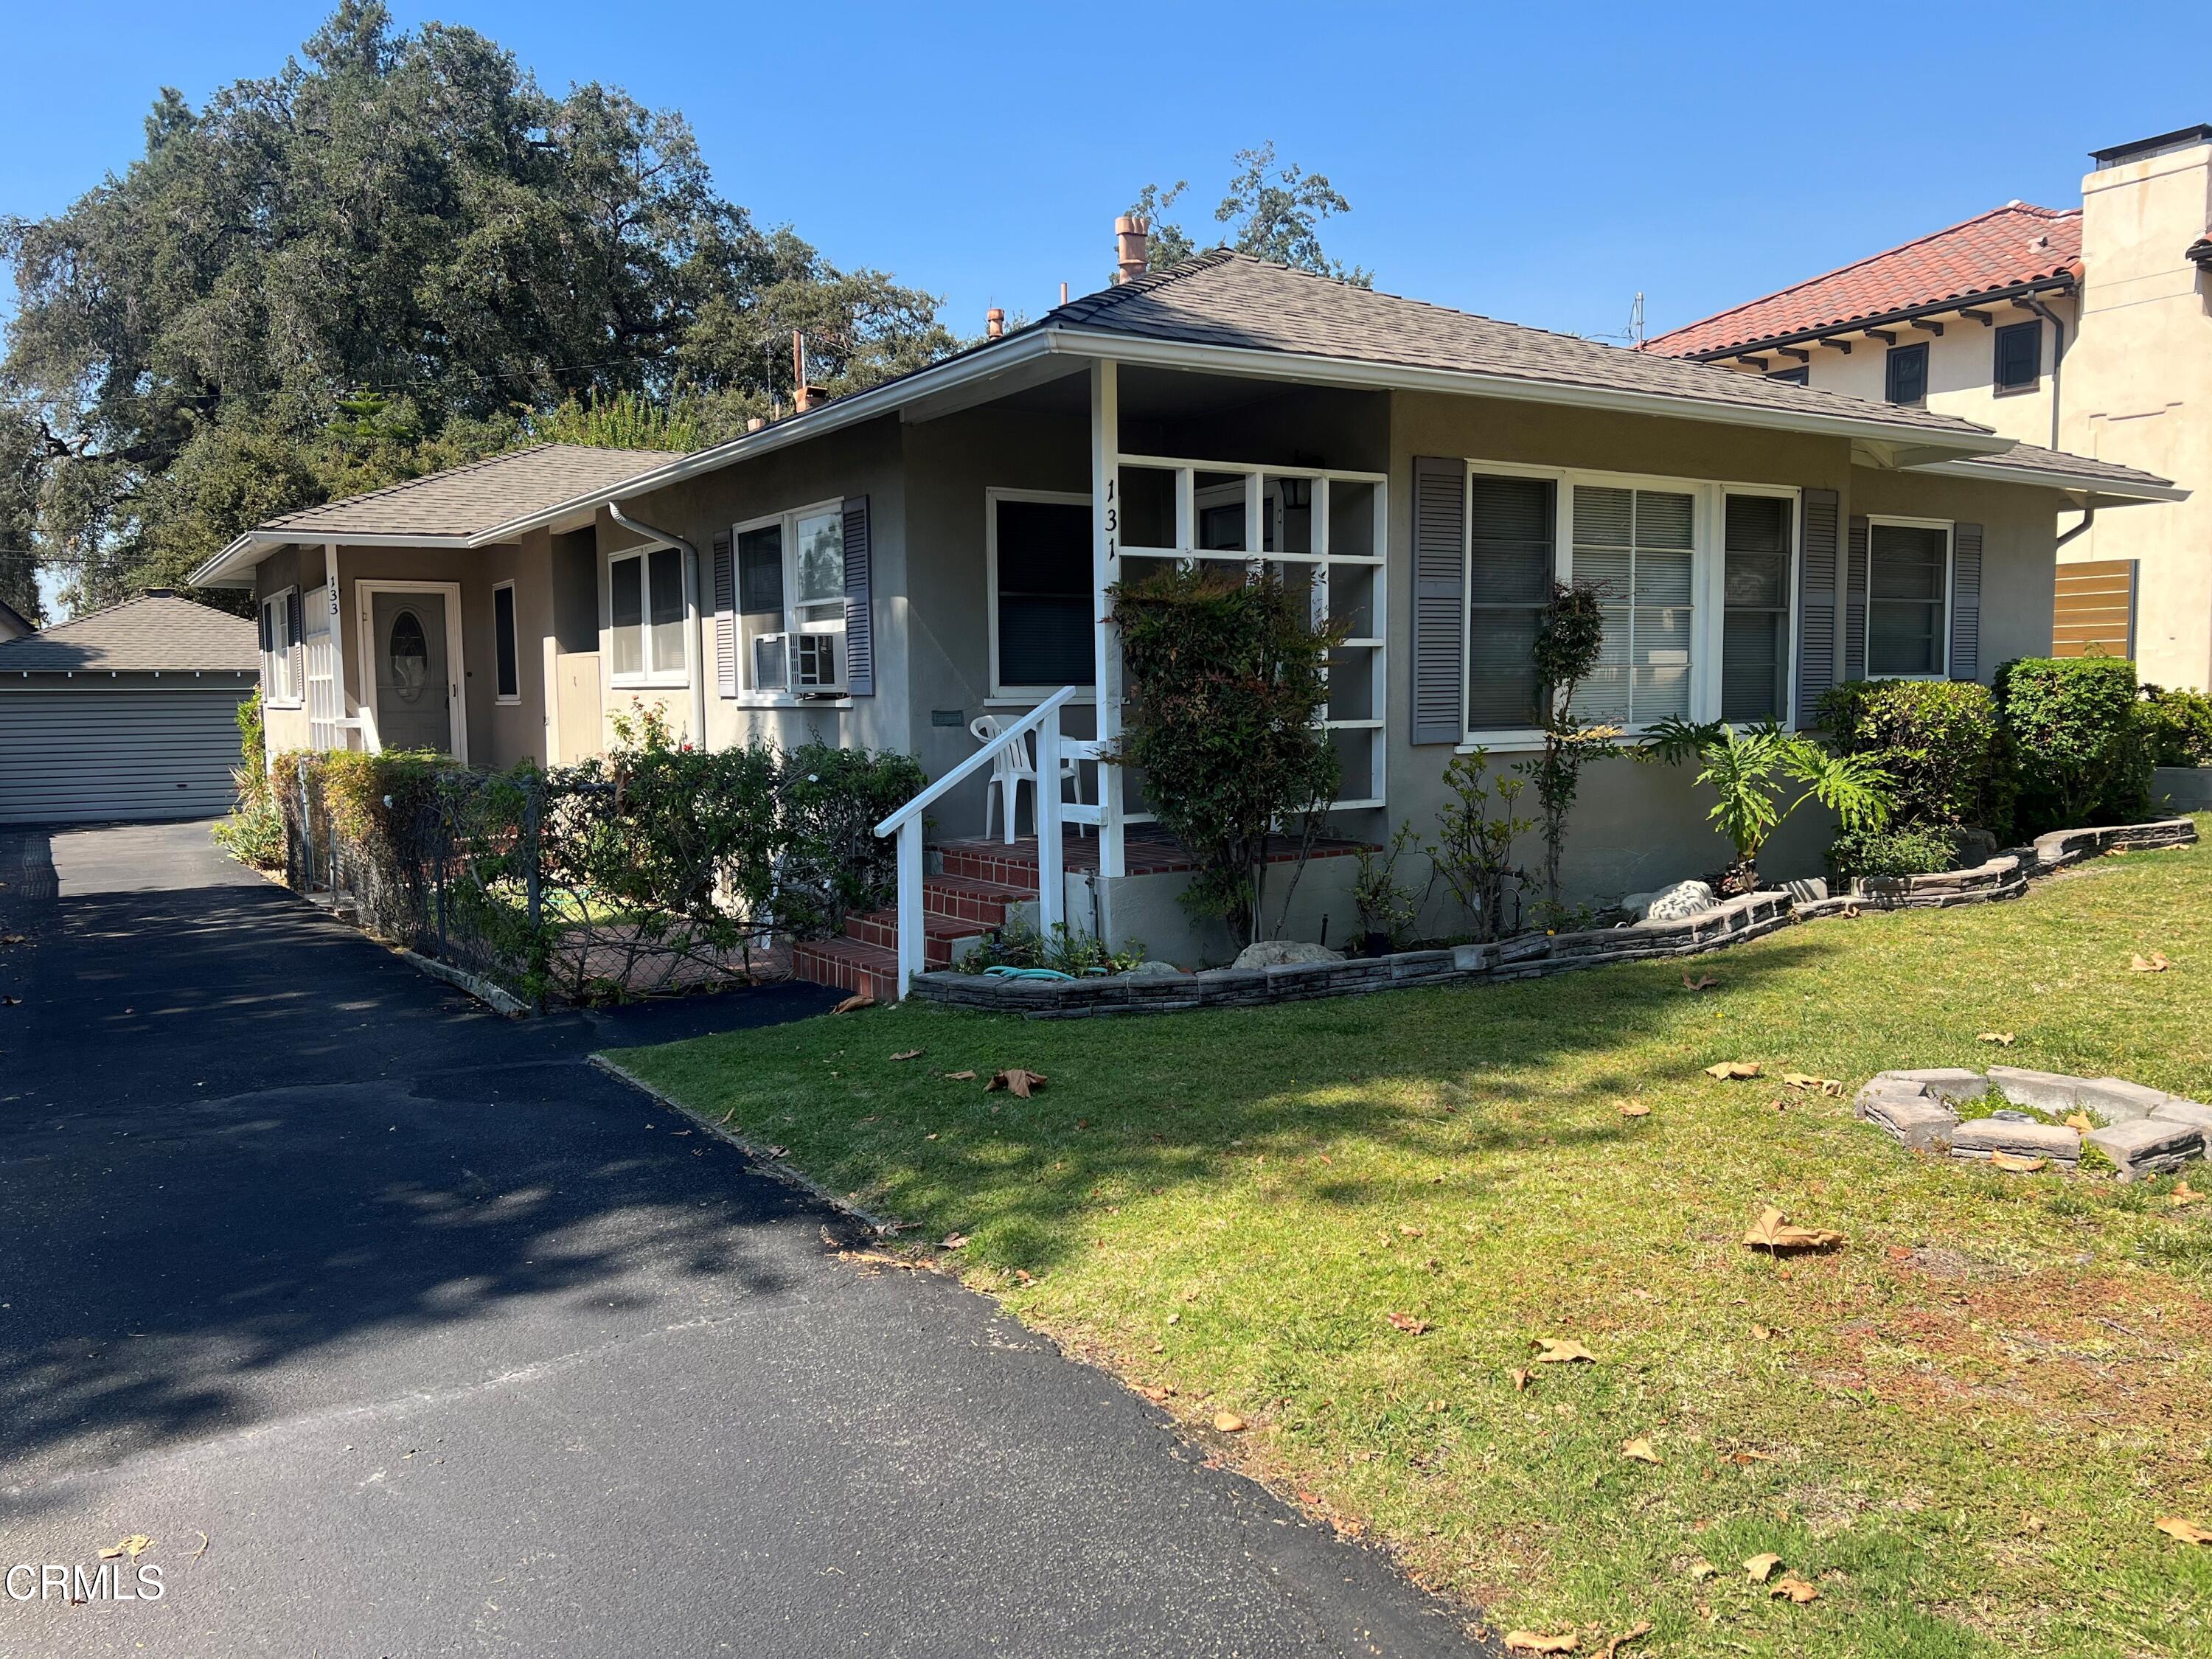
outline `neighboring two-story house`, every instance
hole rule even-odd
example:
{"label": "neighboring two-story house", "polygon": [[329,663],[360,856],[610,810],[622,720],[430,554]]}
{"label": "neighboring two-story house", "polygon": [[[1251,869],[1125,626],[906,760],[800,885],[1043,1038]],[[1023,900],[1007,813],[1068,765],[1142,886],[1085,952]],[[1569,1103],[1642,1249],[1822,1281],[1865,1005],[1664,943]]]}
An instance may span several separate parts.
{"label": "neighboring two-story house", "polygon": [[2212,125],[2202,125],[2094,153],[2081,207],[2060,210],[2016,202],[1650,340],[1644,349],[1825,390],[1964,417],[2024,442],[2146,470],[2197,492],[2193,498],[2100,517],[2087,506],[2061,529],[2054,648],[2064,655],[2099,649],[2133,656],[2148,682],[2212,689],[2212,497],[2202,487],[2212,476]]}

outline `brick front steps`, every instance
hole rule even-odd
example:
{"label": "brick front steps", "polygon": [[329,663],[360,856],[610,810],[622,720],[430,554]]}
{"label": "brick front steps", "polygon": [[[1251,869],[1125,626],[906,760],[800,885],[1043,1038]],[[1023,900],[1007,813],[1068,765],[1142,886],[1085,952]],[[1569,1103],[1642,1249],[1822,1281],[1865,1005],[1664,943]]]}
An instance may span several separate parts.
{"label": "brick front steps", "polygon": [[[848,915],[843,933],[829,939],[799,941],[792,949],[792,971],[794,977],[887,1002],[896,996],[898,926],[895,908]],[[1036,892],[1033,869],[1026,889],[968,872],[927,876],[923,891],[927,966],[945,969],[987,932],[1005,925],[1009,906],[1034,902]]]}

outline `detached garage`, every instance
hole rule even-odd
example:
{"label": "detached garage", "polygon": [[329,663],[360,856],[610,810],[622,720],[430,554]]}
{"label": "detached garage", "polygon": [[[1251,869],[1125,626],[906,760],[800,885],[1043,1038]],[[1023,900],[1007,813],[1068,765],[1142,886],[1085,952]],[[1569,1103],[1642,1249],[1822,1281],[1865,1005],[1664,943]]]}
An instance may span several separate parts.
{"label": "detached garage", "polygon": [[159,590],[45,630],[0,643],[0,824],[210,817],[229,810],[235,798],[231,775],[240,756],[234,711],[257,684],[261,661],[254,623]]}

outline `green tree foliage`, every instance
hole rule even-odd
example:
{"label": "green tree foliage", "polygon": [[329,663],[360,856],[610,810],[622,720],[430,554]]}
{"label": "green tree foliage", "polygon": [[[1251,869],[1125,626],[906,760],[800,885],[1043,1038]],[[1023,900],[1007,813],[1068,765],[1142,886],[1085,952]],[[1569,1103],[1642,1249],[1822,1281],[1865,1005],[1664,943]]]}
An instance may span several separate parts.
{"label": "green tree foliage", "polygon": [[702,447],[705,428],[696,406],[688,401],[672,407],[625,390],[605,398],[595,391],[584,402],[570,397],[549,415],[532,420],[529,434],[536,441],[606,448],[687,453]]}
{"label": "green tree foliage", "polygon": [[33,471],[36,546],[82,604],[110,599],[143,580],[174,577],[262,514],[497,451],[571,399],[688,400],[703,439],[722,435],[792,393],[793,329],[805,336],[812,384],[835,396],[929,362],[957,343],[936,319],[938,301],[874,270],[840,270],[788,228],[764,228],[718,193],[684,118],[593,82],[551,94],[497,46],[468,28],[434,23],[400,32],[378,0],[345,0],[321,29],[276,75],[225,86],[199,108],[165,88],[147,119],[145,154],[55,216],[0,221],[0,245],[19,289],[0,380],[0,535],[20,535],[21,459]]}
{"label": "green tree foliage", "polygon": [[[1271,572],[1248,582],[1196,569],[1169,568],[1109,589],[1114,619],[1120,629],[1129,698],[1117,761],[1140,769],[1158,820],[1188,848],[1200,866],[1181,901],[1194,915],[1220,917],[1243,942],[1266,937],[1269,838],[1280,828],[1298,835],[1297,860],[1290,872],[1291,893],[1340,775],[1334,748],[1315,723],[1327,699],[1327,654],[1343,630],[1314,629],[1304,596],[1292,592]],[[1290,892],[1285,892],[1275,925],[1287,916]]]}
{"label": "green tree foliage", "polygon": [[[1233,162],[1235,171],[1213,218],[1227,228],[1218,244],[1263,260],[1341,280],[1359,288],[1372,288],[1373,273],[1328,258],[1322,246],[1321,222],[1351,210],[1349,203],[1324,176],[1289,163],[1278,164],[1274,143],[1271,140],[1257,148],[1237,151]],[[1188,179],[1170,186],[1146,184],[1129,210],[1152,222],[1149,269],[1165,270],[1199,251],[1195,240],[1183,227],[1163,216],[1189,188]]]}

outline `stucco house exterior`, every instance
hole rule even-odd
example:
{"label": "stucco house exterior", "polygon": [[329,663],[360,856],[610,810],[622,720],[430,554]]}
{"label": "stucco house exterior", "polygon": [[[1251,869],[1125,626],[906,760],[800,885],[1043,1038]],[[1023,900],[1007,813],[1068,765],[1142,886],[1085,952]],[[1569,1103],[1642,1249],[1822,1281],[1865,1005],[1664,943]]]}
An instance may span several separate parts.
{"label": "stucco house exterior", "polygon": [[[1327,720],[1344,778],[1331,829],[1349,842],[1380,841],[1401,822],[1433,830],[1451,758],[1479,744],[1503,760],[1534,744],[1530,630],[1551,579],[1595,575],[1613,596],[1606,659],[1583,706],[1634,730],[1668,714],[1803,723],[1827,685],[1869,671],[1984,679],[2003,659],[2050,649],[2059,516],[2173,496],[2162,477],[2017,441],[1973,421],[1500,323],[1217,252],[1146,275],[1139,247],[1119,283],[927,368],[684,457],[536,451],[483,464],[475,487],[527,467],[544,503],[434,543],[373,525],[451,486],[434,480],[281,520],[239,539],[193,579],[253,587],[267,615],[314,583],[335,580],[349,628],[319,742],[392,742],[398,733],[370,707],[399,682],[386,583],[451,586],[447,682],[508,685],[495,594],[511,579],[521,717],[467,712],[470,760],[567,759],[600,744],[617,710],[651,702],[686,736],[717,746],[760,736],[905,750],[937,780],[976,754],[975,718],[1017,719],[1061,690],[1077,766],[1063,881],[1070,922],[1188,963],[1226,957],[1227,936],[1193,927],[1174,902],[1189,866],[1150,822],[1139,781],[1097,758],[1119,727],[1118,660],[1105,590],[1166,561],[1276,568],[1349,633],[1333,665]],[[1717,867],[1720,848],[1684,775],[1622,760],[1594,769],[1570,837],[1566,878],[1577,896],[1602,897]],[[981,776],[933,806],[939,848],[926,869],[930,959],[1037,892],[1039,849],[981,841]],[[883,918],[801,954],[802,971],[883,995],[898,988]],[[1321,859],[1301,883],[1291,935],[1352,937],[1352,859]],[[1771,852],[1773,865],[1817,872],[1825,835],[1805,822]],[[401,628],[410,663],[434,648]]]}
{"label": "stucco house exterior", "polygon": [[2023,441],[2118,463],[2172,479],[2193,495],[2118,515],[2070,515],[2061,533],[2055,647],[2062,655],[2098,650],[2133,656],[2147,682],[2212,688],[2212,497],[2203,490],[2212,472],[2212,125],[2200,125],[2093,153],[2079,207],[2052,209],[2015,202],[1650,339],[1646,350],[1728,368],[1738,373],[1957,416]]}

